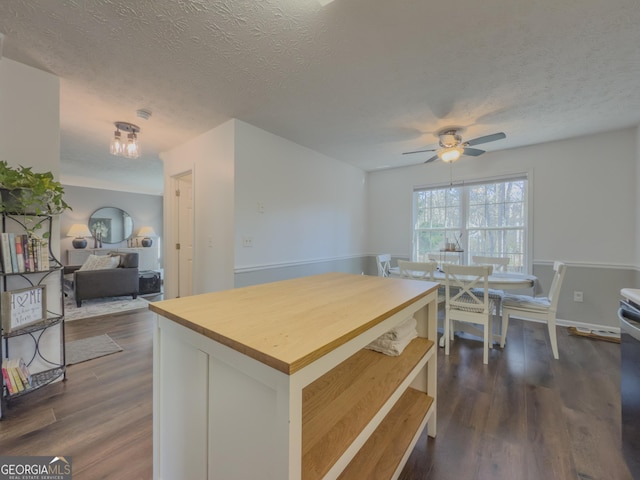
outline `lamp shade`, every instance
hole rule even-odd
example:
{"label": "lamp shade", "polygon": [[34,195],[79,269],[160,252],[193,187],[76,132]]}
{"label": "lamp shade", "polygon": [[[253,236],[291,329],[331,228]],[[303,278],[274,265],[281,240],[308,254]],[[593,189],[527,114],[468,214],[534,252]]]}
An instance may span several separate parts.
{"label": "lamp shade", "polygon": [[137,234],[137,236],[142,237],[155,237],[156,235],[155,231],[154,231],[153,227],[148,226],[144,226],[142,227],[141,227]]}
{"label": "lamp shade", "polygon": [[84,224],[73,224],[67,233],[67,237],[74,237],[72,243],[73,247],[77,249],[81,249],[86,248],[87,244],[87,240],[83,237],[91,237],[92,235],[88,228],[88,226]]}
{"label": "lamp shade", "polygon": [[144,237],[141,242],[143,247],[151,247],[153,242],[150,237],[155,237],[156,234],[153,228],[149,226],[144,226],[140,228],[137,234],[138,237]]}
{"label": "lamp shade", "polygon": [[91,237],[92,235],[88,228],[88,226],[84,224],[73,224],[67,233],[66,237],[73,237],[78,238],[87,237]]}

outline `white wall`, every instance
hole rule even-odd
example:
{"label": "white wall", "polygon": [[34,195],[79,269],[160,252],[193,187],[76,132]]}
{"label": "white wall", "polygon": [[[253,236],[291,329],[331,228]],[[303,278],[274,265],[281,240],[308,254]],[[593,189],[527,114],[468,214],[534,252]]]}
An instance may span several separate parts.
{"label": "white wall", "polygon": [[[34,171],[40,172],[51,171],[58,180],[60,167],[59,88],[59,78],[50,74],[7,59],[3,57],[0,61],[0,160],[4,160],[14,166],[21,165],[33,167]],[[58,338],[59,326],[54,326],[46,334],[39,346],[41,353],[51,359],[59,359],[60,345]],[[10,338],[11,357],[22,356],[27,362],[33,354],[33,340],[27,335]],[[61,313],[59,276],[54,275],[46,279],[47,291],[47,306],[50,311]],[[60,251],[59,238],[59,218],[54,216],[51,241],[52,252],[59,258]],[[37,357],[30,367],[32,373],[51,368]],[[9,285],[10,289],[19,288],[17,278],[13,277],[14,284]]]}
{"label": "white wall", "polygon": [[[165,192],[171,192],[171,177],[189,170],[194,172],[195,233],[194,254],[194,294],[234,287],[234,273],[260,271],[258,276],[245,276],[241,282],[251,283],[276,279],[284,272],[264,274],[266,270],[317,262],[336,268],[336,260],[347,260],[337,267],[361,271],[361,265],[350,265],[348,259],[364,256],[366,239],[366,174],[361,170],[330,158],[240,121],[232,120],[161,156],[165,164]],[[171,285],[176,274],[176,265],[171,262],[171,200],[166,193],[165,198],[165,256],[165,277],[167,297],[174,296]],[[309,274],[314,269],[291,269],[286,275]],[[245,237],[251,239],[252,247],[243,247]],[[259,212],[259,204],[265,206]]]}
{"label": "white wall", "polygon": [[[31,166],[35,172],[52,172],[55,178],[59,180],[60,166],[59,82],[58,77],[3,57],[0,61],[0,159],[14,166]],[[54,253],[59,253],[59,222],[54,219],[51,245]]]}
{"label": "white wall", "polygon": [[4,160],[13,165],[33,166],[35,171],[51,171],[57,179],[60,171],[59,88],[59,81],[58,77],[8,59],[3,57],[0,61],[0,160]]}
{"label": "white wall", "polygon": [[[362,255],[365,251],[366,235],[366,174],[359,169],[306,148],[243,122],[236,121],[235,172],[235,260],[236,272],[312,261],[325,261]],[[244,247],[244,239],[252,239],[252,247]]]}
{"label": "white wall", "polygon": [[161,155],[164,165],[165,187],[165,199],[164,203],[165,221],[164,235],[165,241],[164,257],[165,261],[165,294],[168,299],[176,296],[177,267],[172,228],[175,223],[172,200],[170,196],[174,189],[171,177],[189,171],[194,171],[194,213],[193,294],[233,288],[234,250],[234,140],[235,122],[232,120],[193,139],[188,142]]}
{"label": "white wall", "polygon": [[[451,166],[454,182],[514,173],[532,173],[530,186],[533,190],[533,262],[545,262],[561,259],[571,262],[624,266],[637,265],[636,225],[637,211],[635,192],[637,187],[636,160],[637,156],[636,129],[620,131],[489,153],[477,158],[465,157]],[[411,253],[412,225],[412,191],[414,186],[447,183],[450,179],[451,167],[441,162],[369,173],[369,250],[374,253],[385,252],[407,256]]]}

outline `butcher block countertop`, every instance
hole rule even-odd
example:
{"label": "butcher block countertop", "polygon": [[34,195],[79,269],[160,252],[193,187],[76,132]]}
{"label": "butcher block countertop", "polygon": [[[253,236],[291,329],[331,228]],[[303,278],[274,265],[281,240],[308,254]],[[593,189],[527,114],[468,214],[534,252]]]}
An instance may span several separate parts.
{"label": "butcher block countertop", "polygon": [[438,283],[413,280],[398,279],[340,273],[328,273],[319,275],[151,303],[150,310],[280,371],[290,375],[420,299],[437,290]]}

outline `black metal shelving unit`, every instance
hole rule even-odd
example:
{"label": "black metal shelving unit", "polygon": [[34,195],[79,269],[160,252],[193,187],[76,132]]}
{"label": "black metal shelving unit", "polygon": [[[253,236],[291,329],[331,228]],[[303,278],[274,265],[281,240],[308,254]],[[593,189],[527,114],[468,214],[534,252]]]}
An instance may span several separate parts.
{"label": "black metal shelving unit", "polygon": [[[2,216],[2,232],[11,231],[17,233],[24,233],[27,229],[27,219],[32,223],[41,223],[48,233],[48,246],[49,268],[44,270],[14,273],[0,272],[1,291],[5,292],[27,287],[47,285],[55,276],[59,276],[59,304],[52,306],[47,301],[47,317],[44,321],[7,332],[0,326],[0,359],[11,358],[11,338],[29,336],[33,342],[32,350],[28,354],[22,349],[22,357],[27,367],[31,367],[37,359],[41,366],[49,367],[36,372],[31,372],[31,387],[22,391],[10,393],[3,378],[0,396],[0,419],[4,414],[5,410],[12,399],[31,393],[61,378],[66,379],[65,325],[64,316],[64,278],[63,265],[53,254],[50,243],[53,219],[52,215],[26,214],[11,214],[4,212]],[[60,359],[50,358],[41,350],[41,342],[46,332],[56,325],[60,326],[59,332],[60,340]],[[28,359],[23,356],[31,354]]]}

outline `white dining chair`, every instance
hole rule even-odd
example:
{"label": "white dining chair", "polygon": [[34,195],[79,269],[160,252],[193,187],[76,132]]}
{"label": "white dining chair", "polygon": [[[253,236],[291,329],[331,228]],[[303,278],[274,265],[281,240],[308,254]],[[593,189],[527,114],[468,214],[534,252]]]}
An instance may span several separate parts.
{"label": "white dining chair", "polygon": [[434,273],[437,268],[437,262],[433,261],[427,262],[413,262],[401,260],[398,260],[399,273],[401,278],[406,278],[420,280],[434,281]]}
{"label": "white dining chair", "polygon": [[472,263],[475,265],[493,265],[493,272],[507,272],[507,267],[510,261],[510,257],[503,257],[481,256],[472,256]]}
{"label": "white dining chair", "polygon": [[[510,259],[509,257],[476,256],[472,256],[472,263],[475,265],[491,265],[493,268],[493,272],[506,272]],[[494,301],[495,307],[495,314],[500,316],[502,303],[505,293],[503,290],[495,289],[488,289],[489,297]]]}
{"label": "white dining chair", "polygon": [[436,261],[439,263],[446,263],[461,264],[461,252],[456,252],[445,251],[441,252],[431,252],[427,254],[429,261]]}
{"label": "white dining chair", "polygon": [[[398,260],[399,273],[401,278],[405,278],[417,280],[432,281],[436,281],[434,275],[437,269],[438,263],[434,261],[428,262],[413,262],[401,260]],[[445,302],[445,296],[444,287],[440,287],[438,290],[438,297],[437,301],[439,305]]]}
{"label": "white dining chair", "polygon": [[501,345],[504,349],[506,339],[509,320],[511,316],[527,320],[528,319],[540,321],[547,323],[551,346],[554,358],[559,360],[556,329],[556,316],[560,290],[566,270],[566,265],[561,262],[554,262],[554,268],[555,274],[550,288],[548,297],[535,297],[524,295],[505,295],[502,304],[502,316]]}
{"label": "white dining chair", "polygon": [[[488,364],[488,352],[489,346],[493,347],[492,316],[495,307],[488,294],[488,278],[492,271],[492,267],[487,265],[479,266],[465,266],[446,264],[443,266],[445,274],[445,329],[444,333],[445,341],[445,354],[449,356],[450,343],[453,338],[453,321],[459,321],[482,325],[484,332],[483,363]],[[483,295],[478,295],[477,290],[482,290]]]}
{"label": "white dining chair", "polygon": [[391,258],[390,254],[382,254],[376,256],[378,273],[378,276],[385,277],[390,277],[390,262]]}

